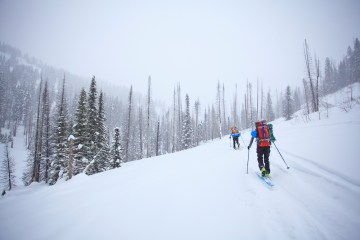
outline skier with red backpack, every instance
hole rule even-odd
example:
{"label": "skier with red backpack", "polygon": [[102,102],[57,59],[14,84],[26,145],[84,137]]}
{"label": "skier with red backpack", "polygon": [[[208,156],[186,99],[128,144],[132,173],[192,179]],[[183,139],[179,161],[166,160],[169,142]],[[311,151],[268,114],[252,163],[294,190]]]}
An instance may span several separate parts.
{"label": "skier with red backpack", "polygon": [[258,165],[261,172],[261,174],[264,178],[264,176],[268,177],[270,173],[270,161],[269,163],[270,149],[271,143],[275,141],[276,140],[273,134],[272,129],[272,124],[268,124],[267,125],[266,120],[262,120],[255,123],[255,128],[256,129],[251,132],[251,139],[248,148],[249,151],[251,147],[254,139],[256,138],[257,144],[257,155]]}

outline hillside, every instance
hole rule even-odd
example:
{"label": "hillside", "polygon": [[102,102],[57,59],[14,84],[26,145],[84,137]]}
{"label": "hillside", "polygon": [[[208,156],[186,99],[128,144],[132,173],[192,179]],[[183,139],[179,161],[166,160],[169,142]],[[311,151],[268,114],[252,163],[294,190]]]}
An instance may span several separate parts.
{"label": "hillside", "polygon": [[[255,146],[248,152],[246,147],[250,139],[249,130],[242,132],[241,149],[236,151],[231,148],[228,136],[186,151],[123,164],[121,168],[90,176],[81,174],[66,182],[62,182],[50,187],[42,184],[33,184],[29,187],[19,187],[15,190],[7,193],[0,201],[0,239],[54,239],[158,239],[300,239],[358,239],[360,223],[360,183],[358,154],[356,148],[360,139],[360,125],[360,104],[355,104],[345,111],[335,96],[348,96],[340,92],[323,100],[336,106],[329,109],[327,115],[324,111],[320,120],[316,113],[305,119],[299,112],[290,122],[279,119],[273,122],[276,144],[290,168],[288,171],[276,148],[272,147],[270,156],[273,181],[275,185],[271,190],[256,176],[257,167]],[[359,85],[354,85],[354,96],[359,102],[360,92]],[[248,153],[250,157],[248,175],[246,171]]]}

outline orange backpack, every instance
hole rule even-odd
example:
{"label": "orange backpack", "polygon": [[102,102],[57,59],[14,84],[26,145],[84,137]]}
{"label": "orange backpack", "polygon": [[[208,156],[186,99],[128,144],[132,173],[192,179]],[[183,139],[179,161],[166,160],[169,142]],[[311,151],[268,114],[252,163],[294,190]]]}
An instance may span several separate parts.
{"label": "orange backpack", "polygon": [[239,131],[236,127],[232,127],[231,130],[232,134],[236,134],[240,132]]}
{"label": "orange backpack", "polygon": [[265,120],[260,120],[262,121],[255,122],[255,124],[259,140],[259,146],[270,146],[270,135],[269,128]]}

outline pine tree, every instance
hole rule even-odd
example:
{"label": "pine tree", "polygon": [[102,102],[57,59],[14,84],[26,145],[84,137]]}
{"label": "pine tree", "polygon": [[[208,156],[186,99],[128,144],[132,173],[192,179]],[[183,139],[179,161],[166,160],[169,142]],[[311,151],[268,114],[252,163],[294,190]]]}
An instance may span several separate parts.
{"label": "pine tree", "polygon": [[88,107],[86,91],[82,88],[79,98],[75,115],[75,123],[73,129],[73,133],[75,138],[73,146],[74,162],[74,175],[78,174],[84,171],[85,168],[89,162],[87,157],[89,150],[89,141],[90,143],[89,136],[88,116],[87,105]]}
{"label": "pine tree", "polygon": [[222,123],[221,106],[221,97],[220,82],[218,81],[217,91],[216,102],[218,123],[219,134],[220,140],[222,137]]}
{"label": "pine tree", "polygon": [[[192,141],[193,137],[192,136],[193,132],[192,128],[190,112],[190,103],[188,94],[186,94],[185,103],[186,101],[186,111],[184,115],[183,127],[182,134],[182,145],[183,149],[188,149],[194,146]],[[217,118],[218,120],[218,117]]]}
{"label": "pine tree", "polygon": [[67,103],[65,95],[65,79],[64,77],[61,97],[57,107],[58,111],[55,138],[56,142],[55,149],[56,153],[55,154],[55,158],[51,168],[51,175],[50,184],[52,185],[57,182],[59,178],[62,178],[67,171],[68,161],[68,126],[67,122],[68,120]]}
{"label": "pine tree", "polygon": [[336,79],[334,73],[334,68],[333,64],[329,58],[326,58],[325,62],[325,66],[324,73],[325,73],[324,80],[324,85],[325,91],[326,93],[330,93],[334,91],[335,89],[335,85],[336,85],[335,81]]}
{"label": "pine tree", "polygon": [[301,109],[301,102],[300,95],[301,95],[299,87],[297,87],[294,92],[294,112],[295,112]]}
{"label": "pine tree", "polygon": [[89,155],[87,156],[90,161],[92,161],[92,159],[96,154],[98,150],[97,147],[96,140],[97,142],[98,128],[98,120],[97,99],[97,89],[96,85],[95,76],[94,75],[91,82],[90,89],[88,99],[88,121],[89,141],[89,146],[90,148]]}
{"label": "pine tree", "polygon": [[87,174],[90,175],[101,172],[106,171],[109,165],[109,153],[110,151],[107,140],[108,139],[107,132],[105,125],[106,118],[105,116],[104,103],[103,94],[101,91],[99,96],[98,117],[98,130],[97,147],[98,151],[94,157],[94,158],[91,165],[88,169]]}
{"label": "pine tree", "polygon": [[195,142],[196,146],[198,146],[200,141],[201,141],[201,138],[199,132],[200,132],[199,125],[199,115],[200,107],[200,103],[199,98],[196,102],[195,100],[195,129],[194,127]]}
{"label": "pine tree", "polygon": [[8,139],[6,138],[5,148],[4,150],[3,161],[1,164],[1,173],[2,179],[1,177],[2,182],[6,187],[7,190],[11,190],[15,185],[16,187],[15,177],[16,179],[15,172],[15,163],[14,159],[11,155],[9,148]]}
{"label": "pine tree", "polygon": [[50,102],[48,86],[48,81],[46,81],[45,84],[43,95],[43,108],[42,113],[43,111],[43,128],[44,126],[43,135],[43,151],[42,155],[43,159],[42,170],[42,179],[46,182],[44,183],[48,183],[49,179],[49,174],[51,161],[51,157],[53,153],[53,151],[51,147],[51,133],[52,135],[51,128],[50,107]]}
{"label": "pine tree", "polygon": [[238,118],[238,103],[237,99],[238,101],[237,92],[237,83],[235,86],[235,91],[233,104],[232,111],[232,125],[236,126],[240,126]]}
{"label": "pine tree", "polygon": [[152,135],[151,126],[151,76],[149,76],[148,81],[148,86],[147,105],[147,120],[146,125],[147,123],[146,130],[146,139],[147,153],[146,155],[148,158],[151,157],[151,147],[152,143],[151,139]]}
{"label": "pine tree", "polygon": [[117,168],[121,166],[122,159],[122,151],[120,136],[120,129],[116,127],[114,130],[114,135],[113,142],[111,147],[110,158],[110,168],[112,169]]}
{"label": "pine tree", "polygon": [[275,118],[275,116],[273,108],[271,96],[270,91],[270,89],[267,95],[266,112],[266,118],[268,122],[270,122],[274,120]]}
{"label": "pine tree", "polygon": [[41,106],[42,78],[41,78],[39,90],[39,97],[38,101],[37,118],[36,126],[35,141],[35,146],[34,159],[34,163],[32,175],[32,181],[39,182],[40,180],[40,166],[41,160],[42,132],[43,128],[41,119]]}
{"label": "pine tree", "polygon": [[143,123],[142,110],[140,106],[139,108],[139,154],[138,159],[142,159],[143,157]]}
{"label": "pine tree", "polygon": [[354,42],[354,49],[352,57],[352,63],[351,70],[353,77],[353,82],[360,82],[360,42],[358,38],[356,38]]}
{"label": "pine tree", "polygon": [[4,127],[5,123],[5,106],[6,108],[5,100],[5,96],[7,83],[6,83],[4,74],[1,70],[0,72],[0,130],[1,132],[1,128]]}
{"label": "pine tree", "polygon": [[290,86],[287,86],[284,100],[283,107],[283,116],[284,116],[286,120],[290,120],[293,113],[294,113],[293,108],[293,100]]}

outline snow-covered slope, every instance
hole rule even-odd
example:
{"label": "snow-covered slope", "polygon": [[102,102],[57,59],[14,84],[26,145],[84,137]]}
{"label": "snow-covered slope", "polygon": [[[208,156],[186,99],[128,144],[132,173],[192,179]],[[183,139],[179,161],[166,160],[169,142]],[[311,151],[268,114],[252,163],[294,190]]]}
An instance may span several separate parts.
{"label": "snow-covered slope", "polygon": [[[229,137],[204,144],[199,147],[176,153],[124,164],[121,168],[92,176],[78,175],[70,181],[60,183],[50,187],[42,184],[33,184],[28,188],[21,187],[8,193],[0,201],[0,239],[20,240],[25,239],[68,239],[154,239],[158,240],[181,239],[312,239],[360,239],[360,186],[358,149],[360,140],[360,105],[354,105],[347,113],[336,107],[329,110],[329,118],[318,119],[318,115],[310,115],[311,122],[299,116],[290,121],[277,120],[273,124],[276,137],[276,143],[290,169],[287,169],[275,147],[271,149],[271,174],[275,186],[270,190],[256,175],[257,166],[255,146],[249,151],[245,148],[250,139],[249,131],[242,131],[241,150],[231,149]],[[248,153],[250,158],[248,175],[246,172]]]}

